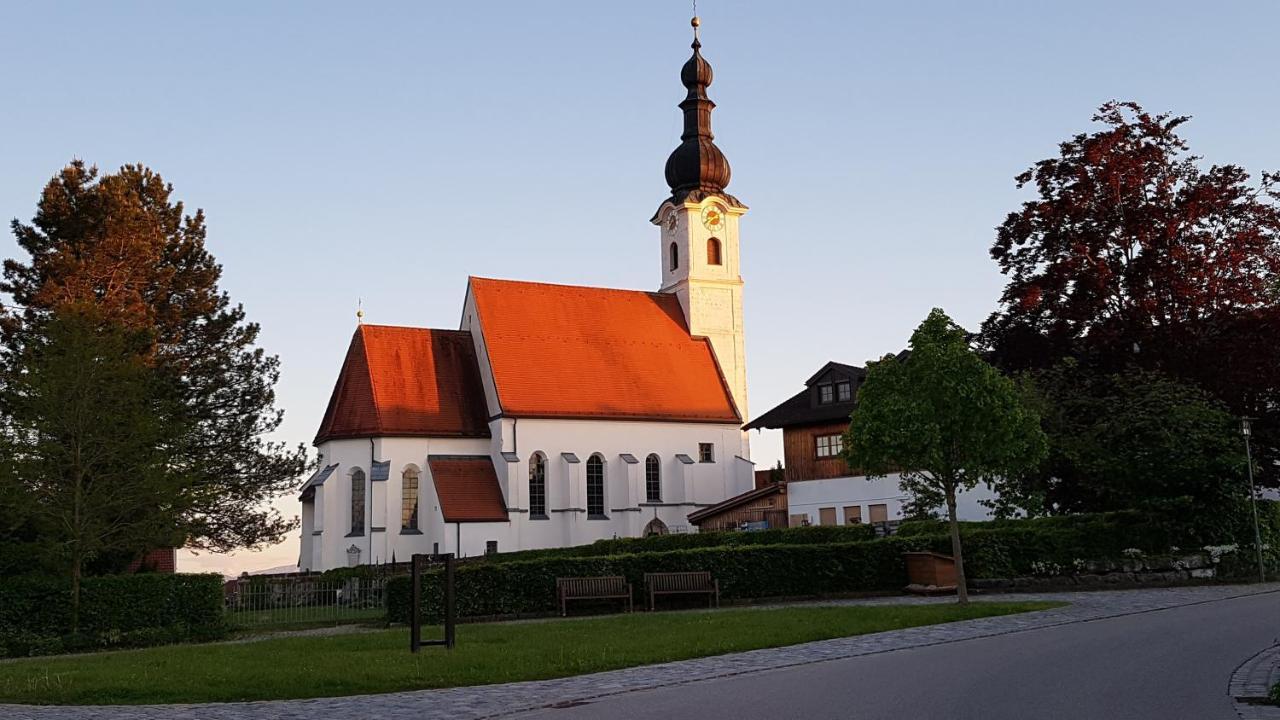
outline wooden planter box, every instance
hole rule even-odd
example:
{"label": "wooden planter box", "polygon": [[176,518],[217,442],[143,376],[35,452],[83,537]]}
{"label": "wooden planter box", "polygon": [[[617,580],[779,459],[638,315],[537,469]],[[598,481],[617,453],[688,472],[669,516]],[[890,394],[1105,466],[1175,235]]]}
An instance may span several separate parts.
{"label": "wooden planter box", "polygon": [[906,562],[909,584],[906,591],[927,594],[944,594],[955,592],[957,588],[957,580],[954,559],[950,556],[932,552],[908,552],[903,554]]}

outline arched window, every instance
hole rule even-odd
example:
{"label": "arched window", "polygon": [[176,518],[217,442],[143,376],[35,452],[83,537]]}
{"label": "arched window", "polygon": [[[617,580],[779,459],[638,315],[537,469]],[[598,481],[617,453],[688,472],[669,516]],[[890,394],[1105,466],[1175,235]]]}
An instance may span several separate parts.
{"label": "arched window", "polygon": [[676,243],[672,242],[669,247],[669,268],[672,272],[679,268],[679,251]]}
{"label": "arched window", "polygon": [[588,460],[586,466],[586,486],[587,512],[589,518],[605,518],[605,499],[604,486],[605,472],[603,458],[598,454],[593,454]]}
{"label": "arched window", "polygon": [[529,477],[528,498],[530,517],[536,519],[547,519],[546,492],[546,457],[540,452],[536,452],[531,456],[529,464]]}
{"label": "arched window", "polygon": [[365,530],[366,484],[366,475],[361,469],[357,468],[351,471],[351,497],[350,509],[351,515],[351,535],[363,535]]}
{"label": "arched window", "polygon": [[722,260],[721,243],[716,237],[712,237],[707,240],[707,261],[708,265],[722,265]]}
{"label": "arched window", "polygon": [[646,459],[645,467],[646,489],[646,501],[649,503],[661,503],[661,465],[659,457],[655,454],[650,454]]}
{"label": "arched window", "polygon": [[419,527],[419,485],[420,471],[416,466],[410,465],[403,470],[402,477],[402,518],[401,531],[417,531]]}

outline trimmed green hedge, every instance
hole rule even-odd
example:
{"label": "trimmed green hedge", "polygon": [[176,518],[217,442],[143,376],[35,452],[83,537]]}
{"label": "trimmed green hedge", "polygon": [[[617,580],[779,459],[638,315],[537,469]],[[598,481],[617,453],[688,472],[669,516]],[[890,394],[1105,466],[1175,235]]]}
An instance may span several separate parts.
{"label": "trimmed green hedge", "polygon": [[[602,541],[579,547],[502,554],[458,565],[457,574],[458,614],[467,617],[549,613],[556,610],[555,578],[622,574],[632,583],[637,603],[642,602],[644,572],[709,571],[718,579],[725,599],[814,596],[828,594],[900,590],[907,582],[902,552],[925,549],[950,555],[951,547],[946,522],[905,522],[896,536],[866,541],[869,526],[811,527],[759,532],[725,532]],[[1170,518],[1137,512],[964,523],[961,528],[968,578],[1003,578],[1042,574],[1035,569],[1055,566],[1070,575],[1081,561],[1124,559],[1127,550],[1136,549],[1147,555],[1169,555],[1175,547],[1186,553],[1201,549],[1197,539]],[[399,577],[387,581],[388,620],[399,622],[409,619],[409,578]],[[1270,563],[1280,562],[1280,503],[1261,504],[1265,539],[1272,538]],[[424,576],[424,611],[431,620],[438,620],[442,593],[439,571]],[[1235,564],[1246,567],[1247,551],[1225,556],[1219,571],[1232,578]]]}
{"label": "trimmed green hedge", "polygon": [[106,647],[132,647],[187,640],[212,639],[224,635],[222,577],[213,574],[132,574],[84,578],[82,582],[79,633],[71,634],[70,586],[66,580],[38,576],[9,578],[0,584],[0,657],[87,650]]}
{"label": "trimmed green hedge", "polygon": [[[882,540],[849,543],[794,545],[738,545],[586,558],[545,558],[507,563],[461,564],[456,571],[457,612],[462,617],[549,613],[556,610],[555,578],[609,575],[623,575],[632,583],[636,602],[642,602],[644,572],[709,571],[719,581],[722,599],[800,596],[899,589],[907,583],[901,554],[911,544],[888,537]],[[402,576],[387,581],[388,619],[398,622],[409,621],[411,580]],[[438,570],[423,577],[423,608],[426,617],[436,621],[440,615],[443,578]]]}

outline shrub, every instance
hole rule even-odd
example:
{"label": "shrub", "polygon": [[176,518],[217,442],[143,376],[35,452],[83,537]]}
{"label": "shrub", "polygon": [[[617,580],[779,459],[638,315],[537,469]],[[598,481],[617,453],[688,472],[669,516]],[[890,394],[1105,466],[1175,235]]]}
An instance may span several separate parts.
{"label": "shrub", "polygon": [[[456,598],[459,617],[546,613],[556,610],[555,578],[622,574],[632,583],[636,602],[643,601],[643,575],[647,572],[708,571],[719,581],[723,599],[812,596],[827,594],[901,589],[906,583],[905,568],[901,553],[914,543],[888,538],[875,541],[797,545],[760,544],[750,545],[727,545],[681,550],[588,557],[541,558],[516,562],[463,564],[456,569]],[[387,581],[388,618],[393,621],[409,621],[411,581],[405,576]],[[423,575],[423,609],[426,617],[436,620],[441,615],[442,573],[436,571]]]}
{"label": "shrub", "polygon": [[88,650],[106,647],[132,647],[178,641],[216,638],[224,634],[222,578],[212,574],[133,574],[84,578],[82,582],[80,629],[71,635],[69,584],[64,580],[45,577],[10,578],[0,585],[0,655],[12,656]]}

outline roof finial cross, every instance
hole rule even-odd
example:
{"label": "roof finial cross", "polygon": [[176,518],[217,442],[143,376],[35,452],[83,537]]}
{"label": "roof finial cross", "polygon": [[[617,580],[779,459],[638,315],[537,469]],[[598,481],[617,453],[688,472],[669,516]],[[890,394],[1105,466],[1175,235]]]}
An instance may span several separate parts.
{"label": "roof finial cross", "polygon": [[362,298],[358,298],[357,309],[356,315],[358,324],[362,324],[364,315],[364,312],[362,306]]}

